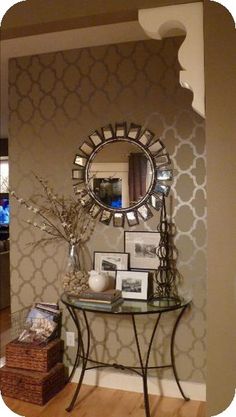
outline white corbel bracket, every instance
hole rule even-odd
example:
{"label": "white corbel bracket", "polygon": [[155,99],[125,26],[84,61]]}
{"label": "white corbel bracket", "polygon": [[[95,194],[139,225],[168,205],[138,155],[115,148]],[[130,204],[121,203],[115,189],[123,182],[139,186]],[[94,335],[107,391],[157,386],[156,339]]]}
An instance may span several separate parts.
{"label": "white corbel bracket", "polygon": [[205,97],[204,74],[204,50],[203,27],[203,5],[199,2],[146,9],[139,10],[139,22],[145,32],[150,38],[157,39],[161,39],[168,36],[182,35],[186,35],[185,39],[179,50],[178,56],[179,62],[182,67],[180,74],[180,83],[182,87],[190,89],[193,93],[193,99],[192,106],[195,111],[203,117],[205,117]]}

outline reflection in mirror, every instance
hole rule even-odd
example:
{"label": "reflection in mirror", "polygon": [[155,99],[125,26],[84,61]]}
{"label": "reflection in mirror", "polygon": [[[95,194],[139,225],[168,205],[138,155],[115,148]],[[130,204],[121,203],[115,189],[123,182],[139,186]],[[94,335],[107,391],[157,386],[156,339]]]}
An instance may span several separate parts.
{"label": "reflection in mirror", "polygon": [[87,162],[87,158],[81,157],[80,155],[76,155],[74,162],[74,164],[79,165],[77,166],[85,167],[85,166]]}
{"label": "reflection in mirror", "polygon": [[168,196],[170,190],[170,186],[163,184],[161,184],[157,183],[155,187],[154,192],[158,193],[159,194],[165,194],[163,195]]}
{"label": "reflection in mirror", "polygon": [[113,219],[113,225],[116,227],[123,227],[124,225],[124,214],[120,212],[116,212],[115,214],[114,212]]}
{"label": "reflection in mirror", "polygon": [[126,128],[126,124],[124,123],[120,124],[116,124],[115,131],[116,138],[117,137],[123,137],[123,138],[127,136]]}
{"label": "reflection in mirror", "polygon": [[157,173],[157,180],[168,181],[166,180],[171,180],[173,177],[173,171],[171,169],[167,170],[168,169],[161,169],[163,170],[158,170]]}
{"label": "reflection in mirror", "polygon": [[123,140],[118,140],[115,142],[106,144],[96,155],[89,167],[88,177],[90,186],[97,199],[109,208],[130,208],[139,202],[146,194],[150,186],[152,179],[152,171],[150,161],[139,145],[135,143],[130,143]]}
{"label": "reflection in mirror", "polygon": [[140,142],[145,146],[146,146],[150,143],[154,136],[154,135],[151,131],[147,130],[145,130],[145,131],[141,136],[139,139],[139,143]]}
{"label": "reflection in mirror", "polygon": [[84,190],[84,181],[82,180],[73,185],[73,187],[75,195],[80,195]]}
{"label": "reflection in mirror", "polygon": [[89,156],[93,151],[93,148],[86,142],[85,142],[81,145],[80,149],[83,153]]}
{"label": "reflection in mirror", "polygon": [[106,210],[103,210],[102,214],[100,218],[100,221],[104,224],[109,225],[112,215],[112,213]]}
{"label": "reflection in mirror", "polygon": [[134,139],[135,140],[137,139],[139,135],[141,130],[141,126],[137,125],[136,125],[132,123],[129,130],[128,134],[128,138]]}
{"label": "reflection in mirror", "polygon": [[106,139],[109,139],[113,138],[113,130],[111,125],[109,125],[104,127],[103,126],[102,130],[104,138],[104,139],[108,140]]}
{"label": "reflection in mirror", "polygon": [[141,216],[145,221],[152,217],[153,215],[151,211],[147,205],[142,205],[142,206],[138,208],[138,211]]}
{"label": "reflection in mirror", "polygon": [[81,198],[81,203],[84,207],[90,204],[91,204],[91,199],[89,195],[87,194],[82,197]]}
{"label": "reflection in mirror", "polygon": [[162,142],[158,139],[154,141],[149,147],[150,153],[151,151],[153,155],[158,155],[164,148],[164,146]]}
{"label": "reflection in mirror", "polygon": [[162,199],[156,195],[151,195],[149,201],[152,207],[156,209],[156,210],[160,210],[162,206]]}
{"label": "reflection in mirror", "polygon": [[102,142],[102,140],[98,132],[96,130],[94,133],[89,136],[94,145],[97,146]]}
{"label": "reflection in mirror", "polygon": [[109,207],[117,208],[121,208],[122,206],[122,179],[120,178],[94,178],[93,181],[93,189],[95,194],[99,200],[100,201]]}
{"label": "reflection in mirror", "polygon": [[96,218],[101,211],[101,209],[98,205],[94,204],[93,204],[89,211],[89,214],[94,218]]}
{"label": "reflection in mirror", "polygon": [[170,164],[171,162],[168,154],[162,155],[164,154],[160,154],[160,155],[155,156],[155,162],[157,167],[160,168],[161,166],[165,166]]}
{"label": "reflection in mirror", "polygon": [[72,172],[72,179],[80,179],[80,180],[84,179],[84,170],[80,169],[82,170],[78,169],[73,169]]}
{"label": "reflection in mirror", "polygon": [[127,221],[129,226],[133,226],[139,224],[138,217],[136,211],[131,211],[126,213]]}

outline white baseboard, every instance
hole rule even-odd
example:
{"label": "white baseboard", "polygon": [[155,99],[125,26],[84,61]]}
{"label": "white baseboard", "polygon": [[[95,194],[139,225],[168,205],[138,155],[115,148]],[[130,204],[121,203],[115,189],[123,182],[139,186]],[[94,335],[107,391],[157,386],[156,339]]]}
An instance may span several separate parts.
{"label": "white baseboard", "polygon": [[[110,388],[136,392],[143,392],[142,379],[138,375],[121,372],[113,369],[104,369],[98,371],[94,369],[85,373],[84,380],[83,382],[88,385],[104,387],[105,388]],[[175,380],[159,379],[157,377],[149,376],[148,379],[148,389],[150,394],[159,395],[176,398],[182,398]],[[205,384],[196,382],[180,381],[181,386],[186,396],[193,400],[206,401],[206,388]],[[78,382],[81,369],[79,366],[75,372],[72,382]],[[5,356],[0,359],[0,367],[5,366]],[[69,371],[70,373],[73,367],[69,367]]]}
{"label": "white baseboard", "polygon": [[[94,369],[87,372],[85,374],[83,382],[88,385],[117,389],[136,392],[143,392],[142,379],[139,375],[124,373],[114,369],[104,369],[98,371]],[[148,376],[148,389],[150,394],[159,395],[176,398],[182,398],[175,380],[170,380],[164,379],[158,380],[158,377]],[[203,383],[180,381],[181,386],[186,396],[193,400],[206,401],[206,387]],[[78,382],[81,367],[78,367],[75,372],[72,382]],[[69,367],[69,372],[71,371],[72,367]]]}

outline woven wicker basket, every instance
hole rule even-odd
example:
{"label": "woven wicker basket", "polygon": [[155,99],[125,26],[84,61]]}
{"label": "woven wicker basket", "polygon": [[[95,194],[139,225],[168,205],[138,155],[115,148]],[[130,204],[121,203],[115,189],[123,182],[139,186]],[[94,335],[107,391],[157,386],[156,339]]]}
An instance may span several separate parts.
{"label": "woven wicker basket", "polygon": [[62,362],[63,348],[63,341],[59,339],[55,339],[45,345],[41,345],[18,342],[19,341],[13,341],[7,344],[6,349],[6,365],[7,367],[38,371],[44,372],[48,372],[57,362]]}
{"label": "woven wicker basket", "polygon": [[65,368],[63,364],[57,364],[47,373],[40,372],[10,368],[6,366],[0,369],[0,387],[2,395],[11,397],[17,399],[40,405],[43,405],[64,387],[66,378]]}

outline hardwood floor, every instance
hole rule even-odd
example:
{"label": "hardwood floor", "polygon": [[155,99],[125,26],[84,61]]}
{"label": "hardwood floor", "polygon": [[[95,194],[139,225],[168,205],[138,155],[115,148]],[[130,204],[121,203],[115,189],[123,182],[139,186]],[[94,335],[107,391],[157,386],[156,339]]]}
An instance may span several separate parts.
{"label": "hardwood floor", "polygon": [[[59,394],[42,407],[6,397],[4,399],[7,406],[13,411],[18,414],[28,417],[97,417],[145,417],[145,412],[143,402],[143,394],[124,391],[83,385],[78,399],[73,410],[69,414],[65,409],[69,404],[75,388],[76,384],[68,384]],[[185,401],[181,399],[177,399],[150,395],[150,401],[151,417],[206,417],[205,403],[198,401]]]}

